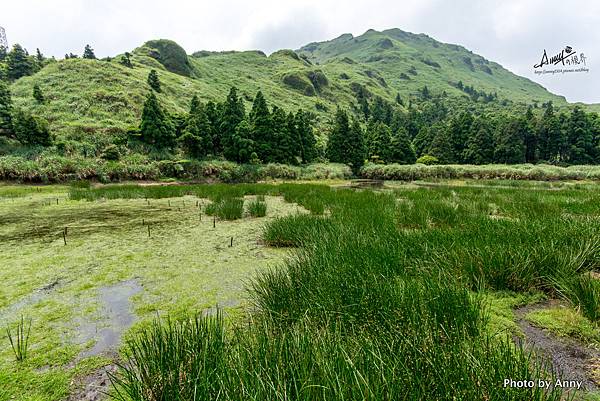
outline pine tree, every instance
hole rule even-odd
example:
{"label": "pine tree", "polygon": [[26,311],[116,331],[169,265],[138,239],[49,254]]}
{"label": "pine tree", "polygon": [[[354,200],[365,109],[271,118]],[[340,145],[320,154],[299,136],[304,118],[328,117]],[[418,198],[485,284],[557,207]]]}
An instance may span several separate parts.
{"label": "pine tree", "polygon": [[8,53],[8,49],[3,46],[0,46],[0,62],[4,62],[6,59]]}
{"label": "pine tree", "polygon": [[364,142],[364,135],[359,122],[355,119],[351,124],[346,111],[338,108],[330,135],[327,150],[327,154],[331,162],[342,163],[350,165],[354,173],[357,174],[364,163],[366,155],[366,148]]}
{"label": "pine tree", "polygon": [[572,111],[568,121],[569,143],[569,150],[568,161],[572,164],[588,164],[593,163],[595,154],[593,139],[594,136],[587,117],[584,111],[577,105]]}
{"label": "pine tree", "polygon": [[184,127],[181,135],[178,140],[183,150],[192,157],[199,158],[212,151],[212,129],[204,108],[199,102],[197,96],[193,97],[190,112],[185,120]]}
{"label": "pine tree", "polygon": [[210,129],[209,136],[210,143],[208,152],[215,156],[223,153],[223,148],[222,144],[220,126],[221,128],[221,115],[220,111],[215,103],[210,100],[204,107],[204,112],[208,120]]}
{"label": "pine tree", "polygon": [[36,48],[36,60],[40,66],[42,65],[45,60],[45,59],[39,48]]}
{"label": "pine tree", "polygon": [[201,106],[200,101],[197,95],[194,94],[194,95],[190,103],[190,109],[189,114],[192,115],[199,111]]}
{"label": "pine tree", "polygon": [[34,84],[33,89],[33,96],[35,100],[36,100],[38,104],[41,104],[45,102],[45,98],[41,89],[38,84]]}
{"label": "pine tree", "polygon": [[561,159],[560,151],[564,140],[558,118],[554,113],[552,102],[548,102],[545,106],[544,114],[537,124],[537,131],[539,155],[540,159],[547,162],[555,162]]}
{"label": "pine tree", "polygon": [[141,139],[146,143],[153,145],[159,149],[163,149],[173,147],[175,140],[175,130],[166,114],[161,107],[154,93],[150,92],[146,99],[142,113],[142,118],[140,126]]}
{"label": "pine tree", "polygon": [[523,138],[525,146],[525,159],[527,163],[533,163],[537,162],[538,158],[538,141],[537,134],[534,128],[536,124],[536,120],[531,107],[528,107],[524,117],[523,132]]}
{"label": "pine tree", "polygon": [[8,136],[13,133],[12,126],[12,100],[9,86],[4,82],[0,81],[0,136]]}
{"label": "pine tree", "polygon": [[364,134],[359,122],[357,119],[353,119],[352,125],[350,127],[349,135],[345,143],[346,153],[346,164],[350,165],[355,175],[357,175],[364,164],[366,153],[366,148],[364,142]]}
{"label": "pine tree", "polygon": [[437,158],[441,164],[451,164],[456,163],[456,158],[453,145],[451,134],[449,130],[445,126],[441,129],[438,129],[431,143],[428,153],[433,156]]}
{"label": "pine tree", "polygon": [[389,162],[404,164],[414,164],[416,160],[416,156],[415,151],[408,135],[407,130],[403,127],[401,127],[393,132],[390,143]]}
{"label": "pine tree", "polygon": [[400,95],[400,93],[397,93],[396,96],[395,100],[398,105],[404,105],[403,101]]}
{"label": "pine tree", "polygon": [[96,59],[95,53],[89,44],[88,43],[85,47],[84,52],[82,57],[85,59]]}
{"label": "pine tree", "polygon": [[33,145],[50,146],[52,143],[52,138],[46,122],[22,110],[18,109],[15,113],[13,119],[13,126],[15,137],[18,141],[25,145]]}
{"label": "pine tree", "polygon": [[[239,157],[238,146],[234,141],[237,135],[236,130],[238,124],[245,119],[245,111],[243,101],[237,94],[237,88],[233,87],[232,86],[225,102],[222,106],[222,110],[219,122],[219,131],[221,135],[220,141],[225,157],[229,160],[235,160]],[[245,131],[243,133],[245,136]]]}
{"label": "pine tree", "polygon": [[249,115],[249,120],[252,132],[252,136],[255,146],[255,150],[259,158],[264,161],[270,160],[270,155],[273,151],[273,143],[271,143],[272,133],[271,116],[265,99],[261,91],[258,91],[253,102],[252,110]]}
{"label": "pine tree", "polygon": [[293,114],[291,118],[291,127],[290,124],[290,118],[281,108],[274,106],[270,117],[272,135],[270,139],[269,147],[270,151],[263,160],[267,162],[273,162],[291,164],[297,164],[296,153],[298,149],[298,144],[294,142],[292,135],[293,136],[295,128],[293,124]]}
{"label": "pine tree", "polygon": [[525,145],[523,137],[524,127],[524,120],[521,118],[514,118],[514,117],[500,124],[499,129],[496,131],[495,140],[494,161],[498,163],[510,164],[525,163]]}
{"label": "pine tree", "polygon": [[149,73],[148,77],[147,78],[147,82],[152,89],[158,93],[162,92],[161,91],[161,85],[158,74],[156,70],[152,69]]}
{"label": "pine tree", "polygon": [[304,112],[299,109],[294,117],[294,122],[299,143],[300,143],[300,156],[303,163],[310,163],[316,158],[316,141],[313,129],[312,121],[313,117],[310,113]]}
{"label": "pine tree", "polygon": [[444,129],[439,123],[437,123],[431,126],[423,126],[418,132],[413,141],[413,143],[417,157],[423,156],[428,153],[434,138],[437,134],[437,132]]}
{"label": "pine tree", "polygon": [[350,125],[349,119],[347,113],[338,107],[330,134],[327,146],[327,155],[330,162],[339,163],[346,163],[346,147],[347,138],[349,137]]}
{"label": "pine tree", "polygon": [[128,52],[125,52],[123,56],[121,57],[119,61],[120,63],[121,64],[129,68],[133,68],[130,57],[132,55]]}
{"label": "pine tree", "polygon": [[11,80],[16,80],[24,76],[32,75],[34,71],[33,63],[26,50],[22,48],[19,44],[15,44],[10,52],[8,53],[6,61],[8,78]]}
{"label": "pine tree", "polygon": [[229,143],[224,149],[225,157],[229,160],[241,163],[249,163],[253,155],[256,156],[254,149],[254,143],[251,137],[252,134],[251,125],[245,118],[237,124],[237,125]]}
{"label": "pine tree", "polygon": [[463,154],[463,161],[468,164],[474,164],[478,165],[491,163],[493,161],[494,149],[494,144],[492,132],[489,122],[483,117],[480,117],[475,120],[471,126],[470,133]]}
{"label": "pine tree", "polygon": [[389,127],[382,122],[375,120],[373,116],[368,125],[365,137],[365,143],[367,151],[367,156],[369,160],[374,161],[389,162],[389,154],[391,138],[391,131]]}
{"label": "pine tree", "polygon": [[451,119],[449,125],[449,129],[456,162],[460,163],[464,162],[463,157],[468,140],[472,132],[471,128],[474,119],[471,113],[467,111],[459,114],[458,116]]}

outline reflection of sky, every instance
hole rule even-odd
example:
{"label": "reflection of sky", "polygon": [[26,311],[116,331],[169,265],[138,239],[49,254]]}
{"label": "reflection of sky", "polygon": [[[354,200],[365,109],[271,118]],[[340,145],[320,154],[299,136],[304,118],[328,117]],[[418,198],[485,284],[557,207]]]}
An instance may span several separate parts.
{"label": "reflection of sky", "polygon": [[[394,27],[417,33],[425,33],[441,42],[457,43],[519,74],[536,81],[555,93],[566,96],[569,101],[600,102],[600,64],[595,63],[600,54],[593,54],[600,40],[600,3],[588,0],[415,0],[290,0],[286,1],[268,0],[245,1],[241,0],[199,1],[172,0],[167,2],[160,0],[97,1],[79,0],[23,0],[3,2],[0,24],[6,28],[9,42],[20,42],[31,51],[38,47],[47,54],[60,57],[66,53],[82,53],[84,45],[89,42],[99,56],[114,55],[134,48],[151,38],[168,38],[177,41],[190,53],[197,50],[260,49],[268,53],[281,48],[295,48],[312,41],[328,40],[347,32],[359,35],[370,28],[381,30]],[[587,73],[535,75],[533,65],[539,63],[544,49],[553,56],[567,45],[587,55]]]}

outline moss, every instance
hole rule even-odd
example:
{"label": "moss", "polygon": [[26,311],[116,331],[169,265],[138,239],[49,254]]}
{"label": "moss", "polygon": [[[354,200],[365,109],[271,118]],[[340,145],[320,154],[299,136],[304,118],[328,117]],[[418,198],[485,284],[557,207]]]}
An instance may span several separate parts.
{"label": "moss", "polygon": [[560,306],[551,308],[536,310],[527,314],[525,318],[537,326],[548,330],[561,337],[572,337],[577,338],[589,344],[600,345],[600,332],[598,326],[587,319],[572,308],[567,306]]}

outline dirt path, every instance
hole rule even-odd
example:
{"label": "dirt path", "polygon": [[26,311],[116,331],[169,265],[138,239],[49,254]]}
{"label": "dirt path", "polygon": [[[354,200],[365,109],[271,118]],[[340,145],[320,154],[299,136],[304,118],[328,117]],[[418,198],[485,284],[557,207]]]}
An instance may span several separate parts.
{"label": "dirt path", "polygon": [[576,380],[582,382],[582,390],[589,391],[599,390],[598,384],[592,379],[591,370],[593,365],[597,365],[600,360],[600,352],[592,348],[583,345],[573,339],[558,337],[547,331],[535,326],[524,317],[528,314],[533,311],[547,308],[554,305],[551,300],[550,302],[529,305],[515,309],[514,311],[517,323],[525,335],[525,340],[518,338],[515,341],[524,341],[525,347],[531,347],[542,356],[550,360],[557,373],[559,378],[563,380]]}

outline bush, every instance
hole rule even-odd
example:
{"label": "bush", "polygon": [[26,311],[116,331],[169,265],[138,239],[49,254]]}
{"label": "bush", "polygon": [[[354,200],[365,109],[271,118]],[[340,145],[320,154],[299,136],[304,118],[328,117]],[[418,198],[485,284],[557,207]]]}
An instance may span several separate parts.
{"label": "bush", "polygon": [[440,164],[438,159],[434,156],[428,155],[423,155],[416,160],[416,163],[421,164],[429,165],[433,165]]}

